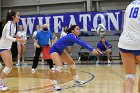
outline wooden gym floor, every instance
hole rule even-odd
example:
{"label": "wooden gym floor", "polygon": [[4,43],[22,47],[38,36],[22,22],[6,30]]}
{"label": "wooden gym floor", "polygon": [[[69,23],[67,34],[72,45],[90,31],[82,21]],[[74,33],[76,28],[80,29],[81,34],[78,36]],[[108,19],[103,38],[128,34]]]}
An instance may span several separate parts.
{"label": "wooden gym floor", "polygon": [[[124,75],[123,69],[123,65],[117,64],[107,65],[77,65],[77,72],[79,75],[81,80],[85,80],[88,82],[84,85],[82,85],[78,87],[72,87],[72,77],[69,72],[69,68],[65,66],[64,65],[64,70],[61,75],[61,78],[59,82],[61,83],[61,87],[64,89],[60,91],[49,92],[52,91],[51,81],[50,81],[52,78],[52,72],[49,70],[47,65],[39,65],[37,70],[35,74],[32,74],[31,71],[31,65],[16,67],[15,65],[12,71],[8,76],[8,77],[5,82],[6,84],[9,88],[9,90],[4,92],[0,91],[0,93],[123,93],[122,87],[123,83]],[[136,79],[136,81],[134,89],[134,93],[137,93],[137,89],[138,75],[139,72],[137,72]],[[137,71],[139,71],[138,67],[137,66]]]}

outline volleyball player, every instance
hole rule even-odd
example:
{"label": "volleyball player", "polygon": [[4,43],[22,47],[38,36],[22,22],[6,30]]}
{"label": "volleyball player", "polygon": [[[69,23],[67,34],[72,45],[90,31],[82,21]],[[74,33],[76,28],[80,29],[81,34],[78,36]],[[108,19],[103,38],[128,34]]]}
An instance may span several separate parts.
{"label": "volleyball player", "polygon": [[[118,45],[122,59],[124,67],[125,74],[124,87],[124,93],[133,93],[133,88],[135,79],[136,71],[136,64],[135,62],[137,61],[140,67],[140,0],[135,0],[133,1],[127,6],[124,16],[124,24],[123,31],[120,37]],[[138,89],[138,93],[140,93],[140,79],[139,77]]]}
{"label": "volleyball player", "polygon": [[56,66],[56,72],[54,73],[56,76],[56,77],[52,82],[54,85],[53,86],[55,90],[61,90],[61,89],[57,82],[59,77],[60,77],[60,73],[61,73],[63,68],[62,67],[62,61],[67,63],[70,67],[70,71],[73,77],[74,85],[78,85],[83,84],[86,82],[84,81],[79,80],[78,76],[76,72],[76,67],[74,61],[70,56],[64,49],[68,46],[73,46],[74,44],[75,43],[76,43],[87,49],[93,53],[94,54],[98,54],[98,51],[97,50],[93,48],[89,45],[80,39],[78,36],[80,33],[80,29],[78,25],[72,25],[68,32],[69,34],[61,38],[55,43],[54,44],[51,48],[50,51],[51,57],[53,61]]}
{"label": "volleyball player", "polygon": [[[0,90],[4,90],[2,91],[8,90],[8,87],[4,84],[4,80],[6,77],[11,71],[13,66],[12,59],[12,55],[10,50],[12,45],[12,41],[13,42],[17,41],[21,43],[25,42],[25,40],[23,39],[17,38],[13,38],[15,34],[16,30],[16,24],[19,20],[20,19],[19,12],[11,11],[12,10],[8,11],[6,19],[7,22],[4,27],[2,32],[2,36],[0,38],[0,55],[2,58],[4,62],[5,66],[1,73],[0,78]],[[0,68],[2,68],[2,65],[0,65]]]}

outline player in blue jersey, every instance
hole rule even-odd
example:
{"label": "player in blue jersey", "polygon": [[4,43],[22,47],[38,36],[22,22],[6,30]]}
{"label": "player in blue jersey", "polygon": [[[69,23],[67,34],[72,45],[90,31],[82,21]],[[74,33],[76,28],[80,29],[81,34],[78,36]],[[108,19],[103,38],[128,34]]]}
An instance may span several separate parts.
{"label": "player in blue jersey", "polygon": [[[122,59],[122,63],[123,61],[125,75],[124,86],[124,93],[133,93],[133,88],[135,79],[136,71],[136,63],[137,61],[140,67],[140,0],[135,0],[129,4],[126,9],[124,16],[124,24],[123,31],[120,37],[119,41],[118,46],[120,48],[120,52]],[[138,92],[136,93],[140,93],[140,79],[139,77]]]}
{"label": "player in blue jersey", "polygon": [[54,44],[51,48],[50,51],[51,57],[56,66],[56,70],[55,75],[57,75],[57,76],[52,82],[54,85],[53,86],[55,90],[61,90],[60,86],[57,83],[57,81],[61,72],[63,68],[62,67],[62,61],[66,62],[70,67],[70,71],[73,77],[73,79],[74,85],[78,85],[86,83],[84,82],[86,81],[82,81],[78,79],[78,76],[76,72],[76,67],[74,61],[70,56],[64,49],[68,46],[73,46],[74,44],[75,43],[76,43],[87,49],[93,53],[93,54],[97,55],[99,52],[88,44],[80,39],[78,36],[80,33],[80,29],[78,25],[72,25],[68,32],[69,34],[65,36],[60,39],[55,43]]}

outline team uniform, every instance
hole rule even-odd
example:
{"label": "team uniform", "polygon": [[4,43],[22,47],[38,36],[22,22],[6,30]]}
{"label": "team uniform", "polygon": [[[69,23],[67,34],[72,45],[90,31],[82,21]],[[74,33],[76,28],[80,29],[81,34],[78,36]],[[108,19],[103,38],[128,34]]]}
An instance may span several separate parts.
{"label": "team uniform", "polygon": [[139,45],[140,41],[140,0],[136,0],[134,1],[127,6],[124,17],[124,24],[123,31],[120,37],[119,41],[118,46],[120,49],[120,51],[127,53],[132,53],[136,55],[140,55],[140,43]]}
{"label": "team uniform", "polygon": [[2,36],[0,39],[0,52],[4,51],[5,50],[10,50],[12,45],[13,44],[11,43],[16,41],[16,38],[13,38],[16,32],[16,25],[13,24],[12,21],[8,21],[4,27],[3,29]]}
{"label": "team uniform", "polygon": [[[27,36],[25,31],[18,31],[16,35],[20,38],[25,39],[23,40],[27,40]],[[17,45],[25,45],[27,43],[20,44],[22,43],[17,42]]]}
{"label": "team uniform", "polygon": [[[104,52],[105,51],[107,50],[104,45],[103,45],[101,41],[99,41],[97,45],[97,48]],[[105,45],[109,48],[109,42],[107,41],[105,41]]]}
{"label": "team uniform", "polygon": [[50,50],[50,54],[54,52],[56,52],[60,54],[62,53],[64,49],[68,46],[73,46],[74,44],[75,43],[76,43],[89,50],[89,51],[93,51],[94,48],[93,48],[89,45],[83,41],[78,37],[77,37],[72,34],[69,34],[61,38],[55,43],[54,44],[51,48]]}

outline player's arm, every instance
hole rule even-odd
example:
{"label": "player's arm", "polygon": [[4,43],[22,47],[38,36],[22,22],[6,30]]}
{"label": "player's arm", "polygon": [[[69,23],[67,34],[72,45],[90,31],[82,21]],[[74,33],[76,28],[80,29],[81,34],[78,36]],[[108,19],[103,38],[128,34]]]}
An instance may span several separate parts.
{"label": "player's arm", "polygon": [[95,49],[88,44],[79,38],[77,37],[71,36],[70,40],[74,42],[87,49],[90,51],[94,51],[92,50]]}
{"label": "player's arm", "polygon": [[16,38],[14,38],[11,36],[12,30],[11,32],[9,27],[11,26],[7,25],[6,26],[6,32],[5,30],[6,34],[6,39],[11,41],[14,42],[16,41]]}

